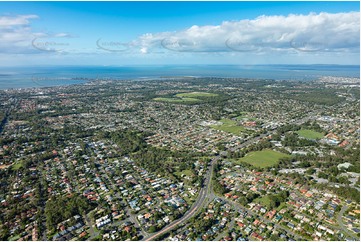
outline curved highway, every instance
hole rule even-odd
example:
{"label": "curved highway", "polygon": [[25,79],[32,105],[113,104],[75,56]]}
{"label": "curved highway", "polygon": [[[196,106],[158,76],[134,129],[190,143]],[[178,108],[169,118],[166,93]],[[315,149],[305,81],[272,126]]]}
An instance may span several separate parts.
{"label": "curved highway", "polygon": [[161,230],[155,233],[150,236],[142,239],[146,241],[150,241],[154,240],[161,235],[172,230],[173,229],[177,226],[185,222],[191,218],[199,211],[202,209],[202,205],[206,198],[209,191],[211,187],[211,180],[213,173],[215,163],[220,159],[219,155],[212,160],[205,177],[204,185],[201,189],[199,193],[198,197],[195,203],[192,205],[191,209],[186,212],[181,218],[174,221],[165,227]]}

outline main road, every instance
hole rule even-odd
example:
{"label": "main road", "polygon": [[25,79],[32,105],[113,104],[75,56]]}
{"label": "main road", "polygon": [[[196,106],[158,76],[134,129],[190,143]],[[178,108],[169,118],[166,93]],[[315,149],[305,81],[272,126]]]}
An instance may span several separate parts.
{"label": "main road", "polygon": [[353,233],[349,231],[347,227],[344,225],[342,217],[345,212],[348,208],[347,204],[346,206],[345,204],[341,209],[341,210],[337,216],[337,221],[340,227],[346,235],[352,238],[352,239],[357,241],[359,238],[360,237],[356,237]]}
{"label": "main road", "polygon": [[165,233],[170,231],[183,223],[187,221],[200,211],[202,208],[203,203],[206,199],[208,196],[209,192],[211,189],[211,179],[213,175],[214,166],[216,163],[220,158],[219,156],[216,156],[211,162],[208,168],[205,178],[204,184],[202,188],[201,188],[197,199],[190,209],[180,218],[174,221],[165,227],[161,230],[155,233],[150,236],[142,239],[146,241],[150,241],[154,240],[161,235]]}

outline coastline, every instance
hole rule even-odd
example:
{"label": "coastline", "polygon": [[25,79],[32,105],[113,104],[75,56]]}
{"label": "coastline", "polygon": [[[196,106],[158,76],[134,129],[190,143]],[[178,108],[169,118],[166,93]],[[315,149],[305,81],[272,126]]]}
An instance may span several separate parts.
{"label": "coastline", "polygon": [[251,66],[241,65],[196,65],[194,66],[140,66],[126,67],[122,66],[118,67],[114,66],[110,67],[99,66],[95,67],[84,66],[72,67],[66,67],[62,66],[56,67],[36,67],[32,68],[28,67],[4,67],[0,68],[0,90],[36,88],[63,86],[81,84],[100,79],[107,80],[144,80],[155,79],[159,80],[171,78],[177,79],[202,78],[210,77],[221,78],[242,78],[284,80],[312,81],[324,76],[347,77],[351,77],[360,78],[360,66],[340,65],[255,65]]}

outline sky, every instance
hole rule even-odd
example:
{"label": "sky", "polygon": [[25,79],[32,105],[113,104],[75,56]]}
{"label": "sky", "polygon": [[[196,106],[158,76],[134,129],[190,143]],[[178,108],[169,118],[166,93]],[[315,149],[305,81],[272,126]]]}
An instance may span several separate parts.
{"label": "sky", "polygon": [[180,64],[343,64],[360,65],[360,2],[291,2],[283,1],[281,2],[0,2],[0,66],[52,65],[151,65]]}

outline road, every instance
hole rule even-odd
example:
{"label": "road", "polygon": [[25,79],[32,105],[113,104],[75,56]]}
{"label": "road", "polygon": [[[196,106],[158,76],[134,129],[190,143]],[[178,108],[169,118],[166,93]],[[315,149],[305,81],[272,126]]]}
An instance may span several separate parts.
{"label": "road", "polygon": [[224,230],[224,231],[217,236],[213,241],[224,241],[223,239],[230,230],[232,230],[235,224],[235,220],[233,219],[232,218],[229,224]]}
{"label": "road", "polygon": [[[143,237],[149,236],[149,235],[140,225],[134,214],[133,215],[130,211],[130,208],[127,204],[125,210],[130,222],[134,224],[136,228],[139,228]],[[106,178],[109,182],[114,192],[115,197],[120,201],[122,201],[123,200],[121,196],[119,194],[119,190],[117,185],[115,184],[114,183],[112,179],[111,180],[108,174],[105,170],[103,166],[101,166],[102,176]],[[125,221],[127,221],[126,219]]]}
{"label": "road", "polygon": [[161,230],[155,233],[149,237],[144,238],[145,241],[151,241],[163,234],[170,231],[176,227],[177,226],[185,222],[194,216],[199,211],[203,208],[203,203],[208,197],[209,192],[211,189],[211,179],[213,175],[214,166],[216,163],[220,158],[219,156],[216,156],[211,162],[206,175],[205,178],[204,185],[200,190],[198,197],[194,204],[192,205],[191,209],[186,212],[183,217],[174,221],[165,227]]}
{"label": "road", "polygon": [[288,228],[279,224],[275,223],[264,217],[243,206],[240,204],[230,200],[226,199],[222,197],[218,197],[222,200],[228,203],[229,203],[235,207],[242,210],[247,211],[247,213],[252,215],[256,217],[261,220],[261,221],[267,223],[273,223],[275,228],[279,228],[285,231],[289,234],[293,236],[295,239],[300,240],[304,240],[302,237],[296,234]]}
{"label": "road", "polygon": [[341,209],[338,215],[337,216],[337,221],[340,227],[343,231],[346,234],[353,239],[357,241],[357,240],[361,239],[351,233],[348,229],[344,224],[342,218],[342,217],[344,213],[348,208],[347,204],[346,206],[345,204]]}
{"label": "road", "polygon": [[[334,231],[340,230],[341,232],[343,231],[347,234],[354,240],[358,240],[358,236],[357,238],[356,236],[351,234],[349,230],[344,226],[341,225],[343,225],[342,218],[343,213],[348,209],[347,205],[344,205],[336,218],[339,225],[338,227],[336,224],[331,224],[327,222],[327,227],[334,229]],[[300,213],[301,215],[306,217],[312,220],[322,223],[325,222],[321,219],[315,218],[308,215],[304,213]],[[301,194],[299,191],[295,191],[298,196],[301,196]],[[288,204],[287,203],[287,207],[291,208],[293,207]]]}
{"label": "road", "polygon": [[99,232],[97,232],[95,231],[92,223],[90,218],[89,217],[85,212],[83,215],[84,220],[86,224],[89,228],[89,233],[90,237],[88,238],[93,239],[99,236]]}

